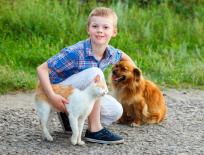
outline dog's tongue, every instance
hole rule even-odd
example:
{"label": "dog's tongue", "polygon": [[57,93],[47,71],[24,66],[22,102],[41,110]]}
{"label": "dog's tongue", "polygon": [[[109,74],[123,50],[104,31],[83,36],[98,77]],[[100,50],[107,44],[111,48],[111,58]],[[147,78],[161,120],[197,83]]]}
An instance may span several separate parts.
{"label": "dog's tongue", "polygon": [[114,81],[118,81],[120,78],[121,77],[113,76],[112,78]]}

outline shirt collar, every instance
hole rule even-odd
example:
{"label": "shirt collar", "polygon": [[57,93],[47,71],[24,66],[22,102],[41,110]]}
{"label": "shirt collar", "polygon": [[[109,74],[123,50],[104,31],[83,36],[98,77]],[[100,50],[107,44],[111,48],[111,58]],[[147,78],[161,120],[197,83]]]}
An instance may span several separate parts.
{"label": "shirt collar", "polygon": [[[85,57],[90,57],[90,56],[94,57],[92,50],[91,43],[91,42],[90,38],[89,38],[85,40],[84,43],[84,47]],[[105,51],[105,55],[103,59],[109,58],[114,54],[113,50],[111,50],[112,47],[108,45],[108,46]]]}

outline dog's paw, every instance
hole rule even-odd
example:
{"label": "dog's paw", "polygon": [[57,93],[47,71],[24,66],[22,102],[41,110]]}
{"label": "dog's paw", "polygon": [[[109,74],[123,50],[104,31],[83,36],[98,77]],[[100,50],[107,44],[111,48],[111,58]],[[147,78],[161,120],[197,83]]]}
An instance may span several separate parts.
{"label": "dog's paw", "polygon": [[117,122],[117,124],[125,124],[127,123],[123,120],[125,119],[119,119]]}
{"label": "dog's paw", "polygon": [[129,125],[132,127],[140,127],[140,124],[137,124],[134,122]]}

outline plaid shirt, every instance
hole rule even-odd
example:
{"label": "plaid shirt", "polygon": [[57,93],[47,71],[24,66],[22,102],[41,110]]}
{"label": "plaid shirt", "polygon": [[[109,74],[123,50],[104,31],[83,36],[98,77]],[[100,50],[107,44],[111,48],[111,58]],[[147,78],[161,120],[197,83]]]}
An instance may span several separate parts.
{"label": "plaid shirt", "polygon": [[86,39],[88,40],[81,41],[77,43],[74,45],[67,47],[63,49],[56,55],[47,60],[48,66],[50,70],[49,76],[51,83],[55,84],[61,82],[72,75],[89,68],[94,67],[99,67],[103,72],[110,64],[114,64],[121,60],[122,53],[119,49],[113,48],[113,47],[109,45],[106,49],[103,57],[102,60],[98,61],[94,56],[92,51],[90,39]]}

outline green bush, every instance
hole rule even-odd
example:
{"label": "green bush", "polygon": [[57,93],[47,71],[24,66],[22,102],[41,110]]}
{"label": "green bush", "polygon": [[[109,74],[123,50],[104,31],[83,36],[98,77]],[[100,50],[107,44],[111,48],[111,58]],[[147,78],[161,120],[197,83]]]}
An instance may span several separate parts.
{"label": "green bush", "polygon": [[[117,12],[119,19],[118,27],[119,31],[118,36],[111,40],[111,44],[129,54],[138,66],[142,69],[145,76],[159,84],[170,87],[203,87],[204,83],[204,7],[200,0],[192,6],[192,13],[186,14],[177,12],[175,6],[177,5],[176,1],[161,2],[156,4],[149,3],[147,7],[143,7],[133,1],[110,1],[107,3],[82,2],[73,0],[46,0],[48,1],[38,0],[33,1],[27,0],[1,0],[0,3],[0,79],[0,93],[9,91],[34,89],[37,77],[35,71],[37,66],[45,61],[50,57],[60,51],[62,48],[73,44],[88,37],[86,31],[86,20],[91,9],[97,6],[107,6],[112,8]],[[180,11],[187,12],[180,4]],[[188,5],[181,1],[184,6]]]}

